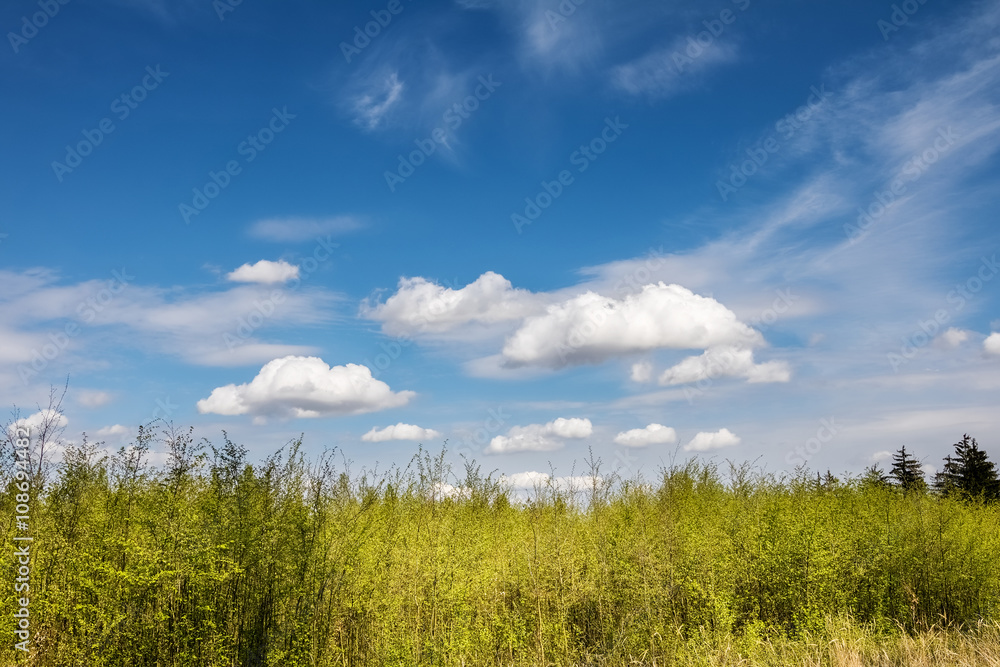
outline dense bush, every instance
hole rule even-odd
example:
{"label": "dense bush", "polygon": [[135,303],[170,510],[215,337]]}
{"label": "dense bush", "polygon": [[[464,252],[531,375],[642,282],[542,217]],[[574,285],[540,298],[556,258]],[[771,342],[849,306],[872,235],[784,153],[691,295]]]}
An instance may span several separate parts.
{"label": "dense bush", "polygon": [[[166,433],[167,465],[154,469],[144,463],[154,436],[144,429],[132,447],[103,458],[90,443],[70,449],[33,501],[32,644],[34,665],[217,665],[570,664],[632,657],[646,664],[670,664],[726,642],[783,641],[824,636],[836,623],[880,637],[938,627],[966,629],[1000,618],[1000,517],[996,506],[928,492],[904,493],[886,484],[809,476],[778,477],[739,466],[722,475],[713,463],[692,461],[663,470],[652,483],[605,479],[575,492],[549,485],[519,497],[470,463],[457,479],[441,455],[419,454],[408,468],[373,479],[368,474],[350,478],[330,453],[308,460],[296,441],[259,465],[248,464],[245,450],[225,438],[219,448],[200,449],[184,431]],[[0,500],[4,544],[11,544],[15,497],[8,482]],[[0,625],[0,656],[6,665],[15,663],[13,626]],[[0,552],[0,573],[13,582],[15,563],[9,547]],[[1,586],[3,609],[14,609],[12,586]]]}

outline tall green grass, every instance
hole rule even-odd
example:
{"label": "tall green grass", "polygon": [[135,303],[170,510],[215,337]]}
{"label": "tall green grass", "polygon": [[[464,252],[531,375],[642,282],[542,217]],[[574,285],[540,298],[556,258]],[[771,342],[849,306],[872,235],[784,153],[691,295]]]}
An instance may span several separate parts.
{"label": "tall green grass", "polygon": [[[606,477],[575,493],[550,484],[518,496],[472,462],[454,472],[442,454],[419,453],[409,467],[378,476],[349,474],[332,453],[306,458],[299,440],[260,464],[249,464],[245,450],[225,437],[218,448],[199,448],[188,432],[167,432],[168,464],[155,469],[144,463],[155,434],[144,428],[132,448],[102,458],[91,443],[72,448],[33,502],[32,665],[425,665],[741,664],[736,657],[760,654],[760,664],[780,664],[781,651],[796,651],[795,664],[838,664],[830,657],[837,646],[885,657],[911,633],[957,632],[987,632],[998,649],[1000,606],[1000,509],[991,506],[865,484],[858,480],[820,482],[807,474],[782,478],[743,466],[721,472],[714,463],[693,460],[667,468],[647,482]],[[6,479],[0,505],[3,544],[12,545],[14,497]],[[0,623],[0,661],[15,664],[13,623]],[[14,582],[12,547],[0,550],[0,576]],[[14,609],[13,585],[2,585],[3,609]]]}

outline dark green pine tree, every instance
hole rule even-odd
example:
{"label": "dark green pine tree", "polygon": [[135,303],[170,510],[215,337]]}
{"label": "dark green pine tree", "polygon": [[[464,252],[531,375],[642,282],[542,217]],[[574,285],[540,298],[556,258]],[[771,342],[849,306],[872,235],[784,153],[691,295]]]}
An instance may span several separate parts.
{"label": "dark green pine tree", "polygon": [[891,477],[895,479],[897,485],[906,492],[923,490],[926,486],[923,471],[918,460],[906,452],[905,445],[893,455],[893,466],[890,472]]}
{"label": "dark green pine tree", "polygon": [[943,469],[934,475],[933,485],[936,491],[945,496],[950,496],[958,493],[958,480],[960,476],[959,466],[956,460],[950,454],[945,457]]}
{"label": "dark green pine tree", "polygon": [[966,498],[990,501],[1000,500],[1000,482],[994,463],[989,461],[987,453],[979,448],[977,441],[965,433],[962,440],[954,444],[955,456],[946,456],[943,470],[935,476],[935,488],[944,495],[954,495]]}

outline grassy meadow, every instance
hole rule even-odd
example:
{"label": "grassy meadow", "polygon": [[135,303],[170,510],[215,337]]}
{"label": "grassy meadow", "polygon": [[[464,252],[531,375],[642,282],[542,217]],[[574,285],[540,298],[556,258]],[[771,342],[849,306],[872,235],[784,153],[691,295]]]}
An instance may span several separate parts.
{"label": "grassy meadow", "polygon": [[[0,664],[65,666],[612,665],[1000,665],[1000,507],[854,480],[766,474],[754,468],[691,460],[664,469],[644,480],[617,479],[593,465],[600,480],[574,491],[550,484],[516,495],[473,463],[452,470],[444,456],[421,451],[408,467],[377,476],[347,473],[337,454],[306,456],[299,441],[266,460],[250,464],[244,449],[226,439],[217,447],[200,447],[186,431],[166,434],[169,462],[155,469],[144,461],[158,435],[144,428],[132,447],[104,457],[86,442],[37,479],[32,501],[31,656],[16,650],[13,623],[0,625]],[[0,572],[13,582],[14,491],[4,479]],[[4,610],[15,607],[13,586],[2,586]]]}

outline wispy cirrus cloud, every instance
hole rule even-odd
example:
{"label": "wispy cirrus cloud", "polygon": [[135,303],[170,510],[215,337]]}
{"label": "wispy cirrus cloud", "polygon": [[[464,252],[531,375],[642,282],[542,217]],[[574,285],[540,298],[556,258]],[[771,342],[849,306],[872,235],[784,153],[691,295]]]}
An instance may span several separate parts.
{"label": "wispy cirrus cloud", "polygon": [[[965,343],[991,298],[982,292],[959,299],[957,288],[994,273],[992,256],[1000,247],[1000,239],[982,224],[974,241],[962,241],[956,233],[955,220],[976,220],[995,207],[995,194],[977,183],[1000,148],[1000,46],[990,34],[1000,23],[1000,3],[986,3],[925,39],[890,49],[879,48],[830,69],[824,82],[830,93],[791,137],[766,126],[760,136],[778,136],[782,146],[734,201],[702,208],[697,216],[716,220],[729,231],[699,247],[669,256],[648,273],[652,280],[680,281],[723,300],[743,321],[771,323],[764,335],[771,339],[775,330],[792,346],[774,351],[807,376],[835,379],[840,403],[860,419],[871,419],[878,410],[913,400],[939,401],[943,390],[951,401],[977,401],[976,393],[994,385],[988,359]],[[710,363],[711,350],[699,358],[688,358],[665,373],[660,381],[723,377],[727,368],[748,375],[756,367],[745,352],[732,356],[731,363]],[[940,312],[946,320],[934,345],[917,346],[907,352],[914,360],[895,376],[886,359]],[[584,273],[598,286],[608,286],[644,264],[638,259],[591,268]],[[684,392],[647,393],[650,404],[685,399]],[[767,361],[764,378],[786,380],[786,368]],[[861,237],[848,231],[865,217],[874,217]],[[813,387],[803,401],[814,400],[823,392]],[[780,293],[793,295],[775,312]],[[717,385],[712,391],[719,396],[731,394]],[[641,366],[638,376],[648,378],[647,367]],[[812,386],[808,379],[792,385]]]}
{"label": "wispy cirrus cloud", "polygon": [[72,393],[78,403],[88,408],[98,408],[108,404],[114,399],[113,394],[107,391],[91,389],[80,389]]}
{"label": "wispy cirrus cloud", "polygon": [[[269,285],[266,292],[255,284],[234,286],[214,291],[195,288],[168,288],[138,284],[134,276],[125,272],[127,284],[110,280],[93,280],[62,285],[56,272],[10,272],[12,290],[0,295],[0,315],[18,323],[16,328],[0,329],[0,336],[5,342],[0,362],[15,365],[30,363],[55,336],[61,343],[61,351],[44,365],[61,360],[96,360],[99,350],[111,343],[115,349],[128,348],[174,355],[192,364],[211,366],[236,366],[255,363],[290,354],[308,354],[318,351],[314,346],[264,342],[258,337],[266,331],[288,327],[325,324],[338,319],[334,308],[344,297],[318,287],[294,289]],[[248,327],[247,318],[257,323],[246,332],[240,326]]]}
{"label": "wispy cirrus cloud", "polygon": [[388,115],[401,101],[405,87],[397,71],[382,73],[367,82],[363,89],[351,96],[349,103],[353,113],[353,119],[355,123],[364,129],[371,131],[383,126]]}
{"label": "wispy cirrus cloud", "polygon": [[615,67],[611,70],[611,80],[614,87],[631,95],[662,99],[682,92],[698,85],[705,74],[724,65],[735,63],[738,59],[738,49],[734,44],[714,42],[700,50],[694,59],[684,53],[690,48],[686,39],[678,39],[672,45],[654,50],[635,60]]}
{"label": "wispy cirrus cloud", "polygon": [[[611,297],[622,278],[643,271],[648,285],[676,285],[716,302],[735,322],[759,331],[755,344],[730,347],[705,339],[676,345],[705,351],[699,356],[670,360],[659,381],[667,385],[738,377],[752,383],[795,384],[795,369],[806,368],[805,377],[822,372],[850,384],[891,372],[884,359],[902,337],[944,305],[949,288],[962,277],[962,258],[971,260],[966,272],[976,272],[979,250],[956,245],[952,222],[991,200],[992,191],[975,184],[975,177],[1000,145],[1000,52],[990,32],[1000,16],[999,4],[990,2],[922,41],[891,49],[879,48],[831,68],[817,86],[829,93],[813,108],[809,122],[787,137],[778,132],[782,147],[745,191],[754,195],[704,207],[695,214],[729,230],[699,246],[666,256],[655,268],[647,270],[641,257],[581,270],[582,281],[559,293],[535,294],[540,311],[507,319],[503,355],[477,360],[477,375],[495,377],[507,360],[528,364],[606,359],[670,348],[650,341],[628,346],[629,337],[640,333],[642,317],[630,317],[628,331],[607,338],[622,354],[598,353],[602,330],[620,317],[627,299]],[[907,169],[920,172],[861,241],[843,231]],[[769,350],[770,360],[756,361],[753,350],[778,332],[782,345]],[[653,379],[653,362],[628,360],[640,381]],[[934,346],[936,355],[962,351],[962,346]],[[953,67],[932,66],[944,52],[950,54]],[[684,392],[650,393],[673,400],[683,400]],[[953,317],[967,317],[978,304],[971,302]],[[586,308],[578,300],[589,291],[595,308]],[[738,53],[733,49],[712,66],[728,63]],[[984,364],[970,354],[954,363]],[[684,312],[679,301],[663,312]],[[773,124],[760,130],[764,136],[776,134]],[[896,294],[889,305],[877,295]],[[398,302],[408,301],[400,289]]]}
{"label": "wispy cirrus cloud", "polygon": [[339,235],[361,229],[364,225],[358,218],[351,216],[313,217],[304,217],[291,216],[260,219],[250,226],[248,232],[251,237],[274,242],[298,242],[314,240],[320,237]]}
{"label": "wispy cirrus cloud", "polygon": [[478,11],[492,10],[510,30],[515,40],[514,53],[524,68],[546,72],[554,69],[565,70],[578,70],[594,65],[612,31],[609,29],[614,22],[601,20],[604,13],[598,5],[568,1],[562,4],[536,0],[512,0],[508,2],[494,2],[486,0],[456,0],[456,4],[466,9]]}

